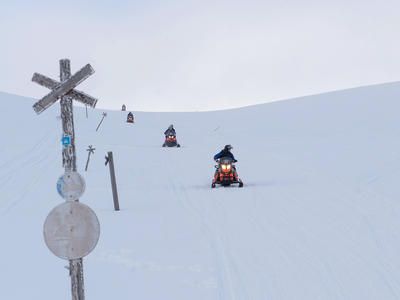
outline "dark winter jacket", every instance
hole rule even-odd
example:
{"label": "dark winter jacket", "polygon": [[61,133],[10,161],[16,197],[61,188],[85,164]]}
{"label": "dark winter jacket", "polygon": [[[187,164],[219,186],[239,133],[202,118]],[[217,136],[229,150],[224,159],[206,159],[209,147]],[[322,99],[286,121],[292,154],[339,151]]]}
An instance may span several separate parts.
{"label": "dark winter jacket", "polygon": [[164,133],[165,136],[171,135],[176,136],[176,132],[174,128],[170,128],[172,129],[167,129]]}
{"label": "dark winter jacket", "polygon": [[233,154],[228,150],[223,149],[223,150],[218,153],[214,156],[214,160],[215,160],[225,157],[231,158],[235,163],[236,161],[236,160]]}

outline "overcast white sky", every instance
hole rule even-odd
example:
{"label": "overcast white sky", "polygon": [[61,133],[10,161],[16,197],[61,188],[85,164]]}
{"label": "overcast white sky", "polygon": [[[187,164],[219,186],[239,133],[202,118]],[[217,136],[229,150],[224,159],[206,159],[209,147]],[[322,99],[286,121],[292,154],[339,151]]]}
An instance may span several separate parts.
{"label": "overcast white sky", "polygon": [[38,72],[57,79],[59,58],[70,58],[73,72],[90,62],[97,72],[78,88],[100,99],[97,107],[119,109],[124,102],[130,110],[165,111],[206,110],[240,106],[358,86],[400,80],[400,1],[384,0],[312,1],[291,0],[271,1],[244,0],[214,1],[208,0],[190,1],[176,0],[166,1],[152,0],[130,1],[123,0],[105,1],[40,1],[0,0],[0,91],[38,98],[46,94],[47,90],[30,81],[33,73]]}

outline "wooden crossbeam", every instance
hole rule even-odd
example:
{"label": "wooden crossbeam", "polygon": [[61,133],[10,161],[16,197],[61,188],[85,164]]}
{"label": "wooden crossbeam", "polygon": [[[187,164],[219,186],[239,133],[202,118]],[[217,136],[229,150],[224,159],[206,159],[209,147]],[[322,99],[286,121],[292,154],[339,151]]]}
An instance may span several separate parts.
{"label": "wooden crossbeam", "polygon": [[[88,64],[73,75],[67,80],[57,85],[50,93],[45,96],[40,100],[33,105],[33,107],[36,113],[39,114],[45,110],[57,101],[61,97],[65,95],[74,89],[78,85],[87,78],[94,73],[94,69]],[[50,81],[46,81],[47,84],[50,84]]]}
{"label": "wooden crossbeam", "polygon": [[[81,91],[79,91],[74,89],[69,92],[65,95],[72,97],[75,100],[89,106],[93,108],[96,106],[98,100],[95,98]],[[32,81],[52,90],[56,89],[61,83],[46,76],[35,72],[32,78]]]}

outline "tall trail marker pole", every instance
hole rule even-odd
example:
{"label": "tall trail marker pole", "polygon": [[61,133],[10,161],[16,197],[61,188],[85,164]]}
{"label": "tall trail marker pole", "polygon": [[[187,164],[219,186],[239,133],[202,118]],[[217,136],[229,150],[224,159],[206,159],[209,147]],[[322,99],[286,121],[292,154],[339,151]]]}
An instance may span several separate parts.
{"label": "tall trail marker pole", "polygon": [[88,152],[88,156],[85,168],[85,171],[87,171],[91,155],[92,154],[94,154],[94,152],[96,149],[92,147],[94,146],[90,145],[89,145],[87,150]]}
{"label": "tall trail marker pole", "polygon": [[96,129],[96,133],[97,132],[102,123],[104,119],[107,115],[107,113],[105,112],[103,112],[101,121],[99,123]]}
{"label": "tall trail marker pole", "polygon": [[100,231],[98,220],[94,212],[87,206],[79,203],[79,197],[84,193],[84,180],[77,172],[73,112],[72,99],[94,108],[98,100],[75,89],[73,89],[95,72],[89,63],[71,77],[70,61],[64,58],[60,63],[60,82],[37,73],[33,75],[32,81],[53,90],[32,106],[35,112],[40,114],[60,99],[63,135],[62,140],[63,147],[62,152],[62,162],[65,172],[57,184],[58,191],[66,201],[52,210],[46,219],[44,226],[44,233],[45,241],[50,250],[58,257],[69,260],[69,268],[71,280],[72,300],[84,300],[83,258],[93,250],[97,243]]}
{"label": "tall trail marker pole", "polygon": [[117,211],[121,210],[120,209],[119,206],[119,202],[117,189],[115,172],[114,163],[113,154],[110,150],[110,152],[108,152],[106,157],[105,158],[106,160],[105,165],[109,164],[110,175],[112,190],[114,206],[114,210]]}

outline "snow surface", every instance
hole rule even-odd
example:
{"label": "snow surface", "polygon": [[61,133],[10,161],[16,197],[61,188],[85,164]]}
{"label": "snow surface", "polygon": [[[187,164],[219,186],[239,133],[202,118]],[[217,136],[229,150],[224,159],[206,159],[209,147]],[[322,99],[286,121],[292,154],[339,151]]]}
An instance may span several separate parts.
{"label": "snow surface", "polygon": [[[101,223],[101,237],[97,247],[84,261],[86,299],[207,300],[326,299],[400,299],[400,191],[398,183],[400,176],[400,84],[386,84],[225,111],[194,113],[151,113],[135,112],[136,124],[126,124],[126,112],[110,111],[98,133],[95,129],[103,111],[91,109],[87,120],[84,109],[75,107],[75,118],[79,171],[86,178],[87,189],[81,201],[95,210]],[[0,280],[1,284],[0,299],[71,299],[67,263],[50,253],[43,242],[42,229],[45,218],[51,209],[63,201],[56,192],[56,181],[63,172],[61,165],[61,125],[58,104],[37,117],[31,106],[35,100],[1,93],[2,114],[0,122],[2,130],[0,181],[0,229],[1,243]],[[245,184],[243,190],[235,187],[210,189],[213,167],[212,156],[227,143],[232,144],[238,160],[238,171]],[[121,210],[114,213],[108,169],[104,164],[106,151],[114,152]],[[171,123],[175,125],[182,148],[161,149],[164,129]],[[91,144],[96,148],[88,172],[84,172],[87,154],[87,146]]]}

